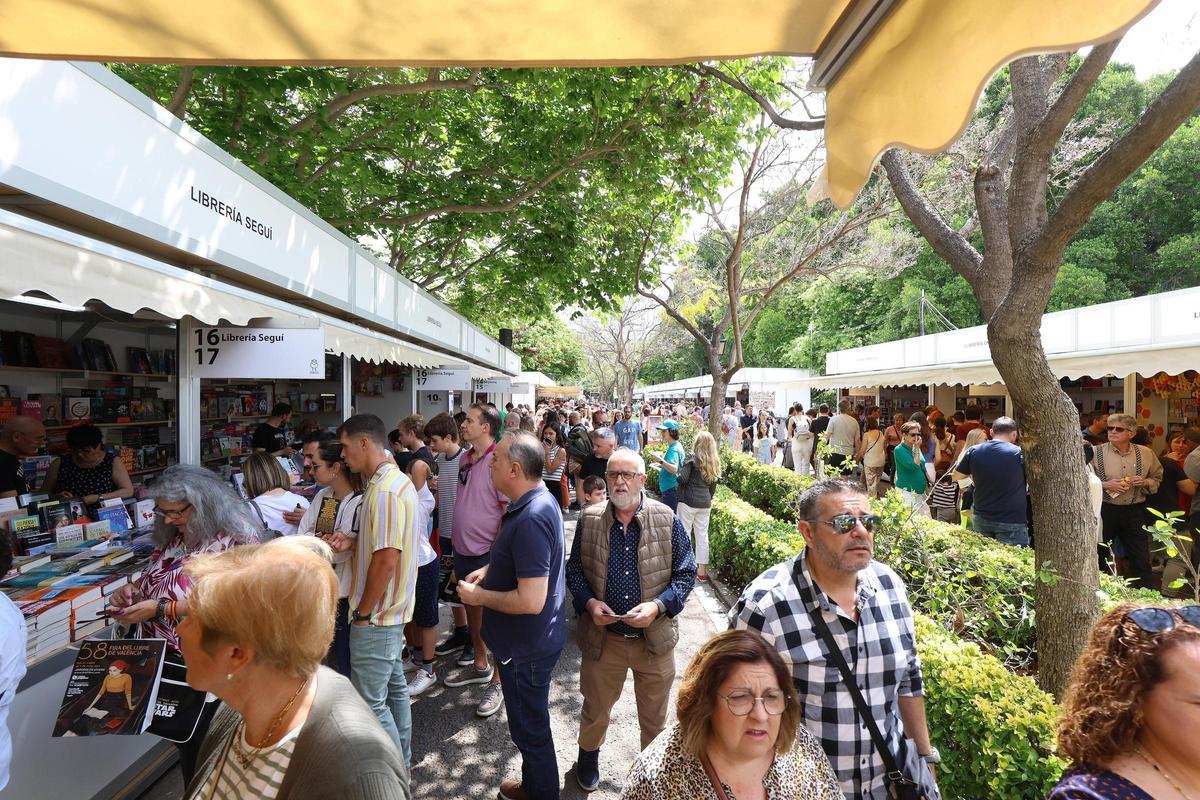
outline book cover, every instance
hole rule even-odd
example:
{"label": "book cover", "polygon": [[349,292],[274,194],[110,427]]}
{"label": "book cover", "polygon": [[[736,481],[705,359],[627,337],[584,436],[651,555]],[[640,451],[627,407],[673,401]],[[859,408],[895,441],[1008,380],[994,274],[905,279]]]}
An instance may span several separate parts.
{"label": "book cover", "polygon": [[42,405],[40,401],[34,400],[21,400],[20,415],[34,418],[40,421],[43,419]]}
{"label": "book cover", "polygon": [[140,528],[153,525],[155,521],[155,501],[151,499],[138,500],[135,507],[134,519],[137,527]]}
{"label": "book cover", "polygon": [[132,521],[129,512],[123,503],[118,505],[106,506],[97,509],[96,514],[99,521],[104,522],[108,522],[110,531],[117,532],[128,530],[132,528]]}
{"label": "book cover", "polygon": [[73,424],[83,422],[91,421],[91,398],[87,397],[71,397],[69,396],[64,398],[64,421],[68,424]]}
{"label": "book cover", "polygon": [[83,524],[78,523],[72,523],[74,524],[60,525],[54,528],[56,544],[61,544],[81,542],[85,542],[85,536]]}
{"label": "book cover", "polygon": [[21,598],[22,601],[46,600],[60,599],[69,601],[73,608],[78,608],[104,598],[99,584],[93,584],[88,586],[70,587],[62,587],[56,586],[40,588]]}
{"label": "book cover", "polygon": [[46,627],[69,618],[71,607],[69,601],[60,598],[58,599],[23,602],[17,604],[25,619],[27,628],[30,631]]}
{"label": "book cover", "polygon": [[106,539],[110,536],[112,531],[110,519],[98,519],[98,521],[88,522],[84,526],[85,539],[91,540],[100,539]]}
{"label": "book cover", "polygon": [[51,558],[48,553],[23,556],[14,557],[13,566],[19,575],[33,570],[45,564],[50,563]]}
{"label": "book cover", "polygon": [[10,520],[9,526],[13,533],[18,535],[29,532],[40,530],[41,522],[40,517],[35,515],[29,515],[16,517]]}
{"label": "book cover", "polygon": [[151,638],[83,641],[68,680],[67,686],[53,730],[53,736],[138,735],[145,731],[151,722],[165,653],[165,641]]}

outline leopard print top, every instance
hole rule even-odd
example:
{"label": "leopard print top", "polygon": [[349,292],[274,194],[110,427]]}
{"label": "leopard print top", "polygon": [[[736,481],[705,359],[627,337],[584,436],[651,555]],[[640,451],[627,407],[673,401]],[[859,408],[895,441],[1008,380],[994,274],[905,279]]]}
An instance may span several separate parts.
{"label": "leopard print top", "polygon": [[[676,722],[654,740],[638,757],[633,764],[620,797],[624,800],[717,800],[716,794],[699,759],[684,748],[678,725]],[[775,759],[763,782],[769,800],[845,800],[835,775],[821,746],[802,724],[791,750]],[[737,800],[726,785],[725,790],[730,800]]]}

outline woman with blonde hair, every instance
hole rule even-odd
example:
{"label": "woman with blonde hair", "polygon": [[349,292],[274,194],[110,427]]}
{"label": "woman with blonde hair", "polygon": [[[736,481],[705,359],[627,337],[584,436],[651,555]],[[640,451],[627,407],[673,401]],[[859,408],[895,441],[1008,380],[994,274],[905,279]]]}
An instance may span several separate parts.
{"label": "woman with blonde hair", "polygon": [[1057,731],[1059,753],[1072,764],[1049,794],[1050,800],[1149,800],[1156,798],[1179,800],[1200,797],[1200,713],[1195,679],[1200,670],[1200,605],[1168,608],[1124,603],[1110,610],[1097,624],[1073,669]]}
{"label": "woman with blonde hair", "polygon": [[676,706],[677,722],[658,736],[635,760],[620,797],[624,800],[723,800],[727,798],[768,798],[772,800],[845,800],[822,746],[802,723],[802,713],[790,672],[776,649],[755,632],[742,630],[721,632],[702,645],[691,661],[680,684]]}
{"label": "woman with blonde hair", "polygon": [[338,582],[329,564],[330,548],[316,537],[298,536],[237,548],[220,555],[195,557],[184,570],[193,583],[189,614],[179,625],[182,652],[187,664],[187,681],[194,689],[211,692],[223,701],[202,744],[197,770],[183,796],[194,799],[255,797],[294,800],[336,798],[379,800],[410,797],[407,772],[396,747],[348,680],[322,664],[334,632]]}
{"label": "woman with blonde hair", "polygon": [[693,444],[693,453],[686,458],[680,470],[678,491],[679,501],[677,512],[680,521],[688,535],[695,538],[694,548],[698,566],[697,580],[707,581],[708,546],[708,531],[712,500],[721,472],[721,468],[716,440],[709,432],[705,431],[698,434]]}
{"label": "woman with blonde hair", "polygon": [[256,452],[247,457],[242,466],[243,488],[251,506],[266,531],[273,531],[285,536],[295,535],[299,527],[283,518],[283,512],[305,512],[309,507],[309,500],[291,492],[291,477],[275,457],[263,452]]}

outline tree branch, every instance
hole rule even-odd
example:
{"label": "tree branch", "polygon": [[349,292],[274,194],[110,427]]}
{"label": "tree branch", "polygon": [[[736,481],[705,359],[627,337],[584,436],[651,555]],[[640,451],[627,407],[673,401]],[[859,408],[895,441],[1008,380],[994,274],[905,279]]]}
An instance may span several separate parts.
{"label": "tree branch", "polygon": [[441,206],[402,216],[379,217],[370,221],[374,224],[395,227],[404,227],[417,224],[434,217],[450,214],[484,214],[505,213],[511,211],[544,189],[563,174],[603,155],[622,151],[623,145],[606,145],[579,154],[514,196],[502,202],[475,205],[455,204]]}
{"label": "tree branch", "polygon": [[351,107],[367,99],[378,96],[399,96],[440,91],[461,90],[473,92],[479,88],[481,69],[472,69],[467,78],[460,80],[444,80],[440,78],[440,70],[431,70],[427,80],[409,84],[376,84],[338,95],[331,99],[321,110],[313,112],[291,126],[290,133],[300,133],[313,127],[319,122],[329,122],[346,111]]}
{"label": "tree branch", "polygon": [[1096,206],[1109,197],[1116,188],[1168,139],[1176,129],[1200,107],[1200,52],[1197,52],[1148,108],[1135,125],[1088,167],[1070,189],[1044,228],[1033,249],[1037,261],[1057,264],[1067,244],[1090,217]]}
{"label": "tree branch", "polygon": [[719,69],[706,64],[699,64],[686,67],[687,71],[714,78],[742,92],[755,101],[777,127],[794,130],[810,131],[823,129],[825,122],[824,118],[805,120],[794,120],[786,117],[776,110],[770,100],[738,78],[734,77]]}
{"label": "tree branch", "polygon": [[907,215],[936,253],[949,263],[960,274],[970,282],[978,271],[982,260],[980,253],[950,227],[937,211],[919,192],[897,149],[886,152],[881,161],[896,196]]}
{"label": "tree branch", "polygon": [[166,107],[169,112],[181,120],[185,120],[186,103],[193,83],[195,68],[191,66],[182,66],[180,70],[180,77],[176,91]]}

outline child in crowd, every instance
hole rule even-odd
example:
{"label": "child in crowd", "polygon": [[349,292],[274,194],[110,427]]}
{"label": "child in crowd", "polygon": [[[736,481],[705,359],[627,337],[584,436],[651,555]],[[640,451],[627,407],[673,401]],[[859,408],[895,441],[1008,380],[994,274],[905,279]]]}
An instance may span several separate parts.
{"label": "child in crowd", "polygon": [[599,477],[594,475],[588,477],[584,482],[584,506],[589,506],[601,503],[607,502],[607,494],[605,481]]}

